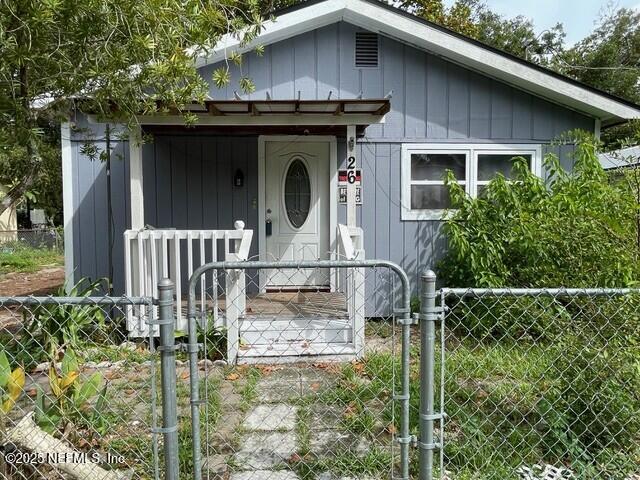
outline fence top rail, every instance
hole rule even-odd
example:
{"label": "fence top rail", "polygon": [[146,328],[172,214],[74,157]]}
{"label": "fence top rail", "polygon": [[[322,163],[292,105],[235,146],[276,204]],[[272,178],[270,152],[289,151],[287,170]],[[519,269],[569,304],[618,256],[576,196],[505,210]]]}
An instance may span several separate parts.
{"label": "fence top rail", "polygon": [[78,297],[56,296],[40,296],[4,297],[0,297],[0,306],[25,305],[43,305],[48,304],[53,305],[57,304],[76,305],[107,305],[111,306],[128,305],[151,305],[156,303],[156,300],[151,297],[129,297],[125,296],[119,297],[102,296],[98,297]]}
{"label": "fence top rail", "polygon": [[621,296],[635,294],[640,294],[640,288],[442,288],[440,291],[444,297],[473,297],[477,298],[486,297],[518,297],[537,296],[560,297],[602,297]]}
{"label": "fence top rail", "polygon": [[404,308],[408,309],[410,304],[409,291],[409,280],[407,275],[403,269],[396,263],[386,260],[380,260],[374,259],[364,260],[337,260],[293,261],[222,261],[203,264],[194,271],[189,281],[188,290],[188,304],[189,316],[195,316],[195,289],[200,276],[205,273],[212,270],[284,269],[341,268],[372,268],[377,267],[388,268],[397,274],[402,285],[403,296],[402,303]]}

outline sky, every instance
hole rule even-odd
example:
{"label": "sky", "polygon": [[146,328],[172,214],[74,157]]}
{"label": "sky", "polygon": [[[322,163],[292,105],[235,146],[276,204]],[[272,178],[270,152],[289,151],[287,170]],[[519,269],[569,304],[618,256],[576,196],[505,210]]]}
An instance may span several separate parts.
{"label": "sky", "polygon": [[[571,45],[588,35],[593,29],[596,21],[602,11],[606,11],[607,6],[634,8],[640,9],[640,0],[616,0],[612,2],[605,0],[485,0],[485,2],[493,11],[510,17],[522,15],[533,19],[536,31],[540,32],[553,26],[558,22],[562,23],[567,34],[566,41],[567,45]],[[444,0],[449,6],[455,0]]]}

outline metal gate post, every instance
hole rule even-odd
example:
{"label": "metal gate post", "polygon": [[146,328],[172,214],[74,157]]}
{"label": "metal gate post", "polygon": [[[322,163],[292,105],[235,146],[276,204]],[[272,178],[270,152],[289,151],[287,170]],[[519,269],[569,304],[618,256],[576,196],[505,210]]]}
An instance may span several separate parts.
{"label": "metal gate post", "polygon": [[435,345],[435,325],[438,315],[435,303],[436,297],[436,275],[431,269],[421,276],[421,304],[420,327],[421,350],[420,359],[420,411],[419,434],[419,480],[433,480],[433,452],[438,446],[434,441],[434,422],[439,416],[434,414]]}
{"label": "metal gate post", "polygon": [[[409,480],[409,450],[411,446],[415,444],[415,436],[410,435],[410,338],[412,321],[411,317],[410,306],[405,303],[400,311],[402,316],[398,321],[402,326],[401,371],[401,394],[395,398],[401,401],[401,411],[400,436],[397,440],[400,444],[401,480]],[[403,297],[409,300],[408,285],[402,286],[405,289]]]}
{"label": "metal gate post", "polygon": [[174,302],[173,298],[174,284],[170,279],[163,279],[158,283],[159,309],[158,319],[160,344],[158,348],[161,358],[161,385],[162,391],[163,425],[161,431],[164,437],[164,448],[165,480],[178,480],[179,476],[177,416],[176,365],[175,351],[176,353],[175,336]]}

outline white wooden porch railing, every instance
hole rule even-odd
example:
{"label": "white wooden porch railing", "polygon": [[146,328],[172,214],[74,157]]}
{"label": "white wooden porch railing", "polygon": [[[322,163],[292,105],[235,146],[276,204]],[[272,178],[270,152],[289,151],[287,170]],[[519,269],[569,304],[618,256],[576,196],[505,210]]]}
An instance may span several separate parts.
{"label": "white wooden porch railing", "polygon": [[[365,332],[365,268],[350,268],[339,271],[339,289],[345,294],[348,314],[353,328],[353,339],[356,357],[360,358],[364,355]],[[341,259],[348,260],[365,260],[365,251],[363,247],[363,230],[359,227],[350,227],[341,224],[337,226],[338,252]]]}
{"label": "white wooden porch railing", "polygon": [[[124,234],[125,262],[125,280],[126,296],[151,296],[157,299],[157,286],[160,279],[169,277],[174,281],[176,290],[176,329],[186,331],[186,309],[182,303],[182,299],[187,293],[187,281],[198,267],[208,261],[224,260],[229,261],[240,261],[247,260],[253,234],[253,230],[244,230],[244,221],[235,221],[235,230],[179,230],[167,229],[127,230]],[[200,288],[198,294],[198,302],[201,312],[206,312],[207,290],[214,304],[212,309],[215,325],[220,326],[217,304],[218,292],[217,278],[215,274],[211,276],[204,275],[200,276]],[[127,309],[127,328],[131,337],[144,337],[149,335],[147,320],[150,312],[143,306],[131,307]],[[242,291],[237,300],[240,309],[244,303],[244,287],[237,287]],[[218,240],[224,240],[224,254],[219,258]],[[182,276],[183,252],[186,252],[186,277]],[[153,307],[153,318],[157,317],[157,307]],[[231,286],[228,281],[226,287],[228,290]]]}

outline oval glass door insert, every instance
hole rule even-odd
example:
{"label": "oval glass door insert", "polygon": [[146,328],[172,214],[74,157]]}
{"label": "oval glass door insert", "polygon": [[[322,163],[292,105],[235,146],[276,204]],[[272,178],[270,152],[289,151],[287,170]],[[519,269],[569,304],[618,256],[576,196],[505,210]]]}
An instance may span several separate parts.
{"label": "oval glass door insert", "polygon": [[304,163],[300,160],[296,158],[289,166],[286,175],[284,185],[284,202],[287,215],[292,226],[296,228],[301,228],[304,224],[309,214],[311,197],[311,187],[309,173]]}

